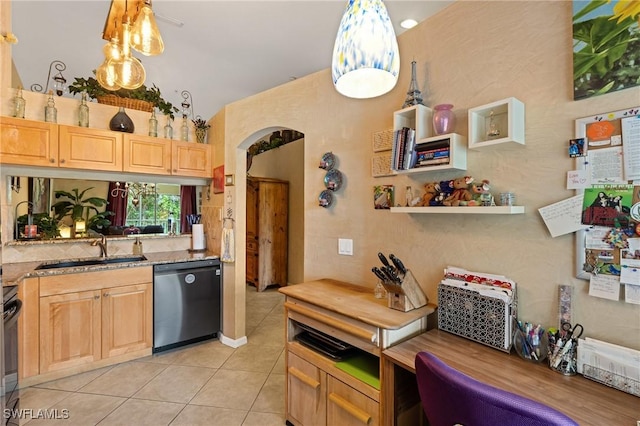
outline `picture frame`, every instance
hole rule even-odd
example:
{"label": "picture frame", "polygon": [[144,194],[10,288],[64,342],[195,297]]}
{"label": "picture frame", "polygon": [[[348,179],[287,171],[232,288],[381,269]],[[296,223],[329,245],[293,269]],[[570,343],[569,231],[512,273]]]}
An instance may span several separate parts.
{"label": "picture frame", "polygon": [[224,185],[227,186],[234,186],[234,174],[229,174],[225,175]]}
{"label": "picture frame", "polygon": [[224,165],[213,168],[213,193],[216,194],[223,193],[224,191],[225,176],[224,175]]}

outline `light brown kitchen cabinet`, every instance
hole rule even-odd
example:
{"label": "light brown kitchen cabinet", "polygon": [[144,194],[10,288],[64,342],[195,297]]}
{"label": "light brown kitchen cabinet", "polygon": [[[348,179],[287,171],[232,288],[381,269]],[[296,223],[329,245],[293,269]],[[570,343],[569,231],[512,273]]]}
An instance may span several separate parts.
{"label": "light brown kitchen cabinet", "polygon": [[[427,330],[427,316],[434,312],[435,307],[430,305],[407,312],[389,309],[385,299],[375,299],[372,288],[329,279],[323,279],[286,287],[278,290],[285,294],[286,377],[285,386],[285,404],[286,420],[295,426],[372,425],[389,424],[382,420],[389,416],[389,405],[382,400],[384,381],[380,359],[383,350]],[[338,367],[334,358],[304,344],[298,337],[303,333],[309,333],[309,329],[322,333],[344,345],[351,345],[350,355],[365,360],[369,365],[371,378],[363,380]]]}
{"label": "light brown kitchen cabinet", "polygon": [[154,137],[126,134],[124,138],[123,165],[123,172],[144,173],[167,175],[171,175],[172,145],[172,140]]}
{"label": "light brown kitchen cabinet", "polygon": [[73,126],[59,125],[59,167],[94,170],[109,171],[122,171],[122,160],[123,138],[122,133],[115,132],[90,128],[85,128]]}
{"label": "light brown kitchen cabinet", "polygon": [[28,386],[144,356],[151,355],[153,322],[152,267],[134,267],[118,269],[46,276],[26,279],[20,284],[19,293],[23,299],[24,313],[19,319],[19,350],[20,354],[19,375],[24,385]]}
{"label": "light brown kitchen cabinet", "polygon": [[179,141],[174,140],[172,143],[172,168],[171,172],[173,175],[195,177],[211,178],[213,174],[211,166],[211,145],[191,142]]}
{"label": "light brown kitchen cabinet", "polygon": [[280,286],[287,286],[288,262],[288,219],[289,185],[287,181],[277,179],[250,177],[247,182],[246,236],[247,240],[246,259],[246,281],[256,287],[258,291],[262,291],[269,286],[276,284]]}
{"label": "light brown kitchen cabinet", "polygon": [[0,161],[4,164],[8,164],[42,166],[57,166],[58,162],[58,130],[56,124],[1,116],[0,119]]}
{"label": "light brown kitchen cabinet", "polygon": [[100,290],[95,290],[40,297],[40,373],[44,373],[90,363],[101,359],[101,309]]}

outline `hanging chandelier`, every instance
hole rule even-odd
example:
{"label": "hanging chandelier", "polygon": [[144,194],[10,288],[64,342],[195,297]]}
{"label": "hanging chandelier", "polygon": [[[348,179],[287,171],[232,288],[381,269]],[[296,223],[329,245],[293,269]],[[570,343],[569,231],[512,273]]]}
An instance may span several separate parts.
{"label": "hanging chandelier", "polygon": [[105,89],[114,91],[121,88],[128,89],[135,89],[144,84],[146,73],[142,64],[132,53],[133,49],[147,56],[151,56],[161,54],[165,48],[151,8],[151,0],[112,0],[111,5],[103,33],[103,39],[107,40],[107,44],[103,48],[105,59],[96,71],[96,79]]}
{"label": "hanging chandelier", "polygon": [[398,79],[400,57],[398,46],[393,26],[382,0],[348,0],[347,6],[339,26],[334,46],[332,62],[332,76],[336,90],[343,95],[352,98],[373,98],[389,92],[395,85]]}

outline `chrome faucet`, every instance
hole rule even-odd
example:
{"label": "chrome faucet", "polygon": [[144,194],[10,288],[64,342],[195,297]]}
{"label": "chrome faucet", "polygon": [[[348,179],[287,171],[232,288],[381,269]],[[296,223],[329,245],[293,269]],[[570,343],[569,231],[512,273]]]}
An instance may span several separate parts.
{"label": "chrome faucet", "polygon": [[97,245],[100,247],[101,251],[101,256],[102,258],[106,258],[108,256],[107,251],[107,240],[105,235],[101,235],[101,239],[92,241],[91,246],[95,246]]}

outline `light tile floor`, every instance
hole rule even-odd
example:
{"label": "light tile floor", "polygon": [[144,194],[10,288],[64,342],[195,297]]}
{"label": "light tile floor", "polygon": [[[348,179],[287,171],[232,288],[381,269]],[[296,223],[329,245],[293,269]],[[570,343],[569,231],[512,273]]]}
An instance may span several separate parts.
{"label": "light tile floor", "polygon": [[[21,409],[31,409],[32,419],[22,419],[21,424],[74,426],[89,425],[154,425],[206,425],[210,426],[259,425],[284,425],[284,297],[274,287],[258,294],[254,287],[247,286],[247,344],[235,349],[223,345],[216,339],[144,358],[38,385],[21,390]],[[68,419],[33,418],[38,410],[49,415],[68,413]]]}

